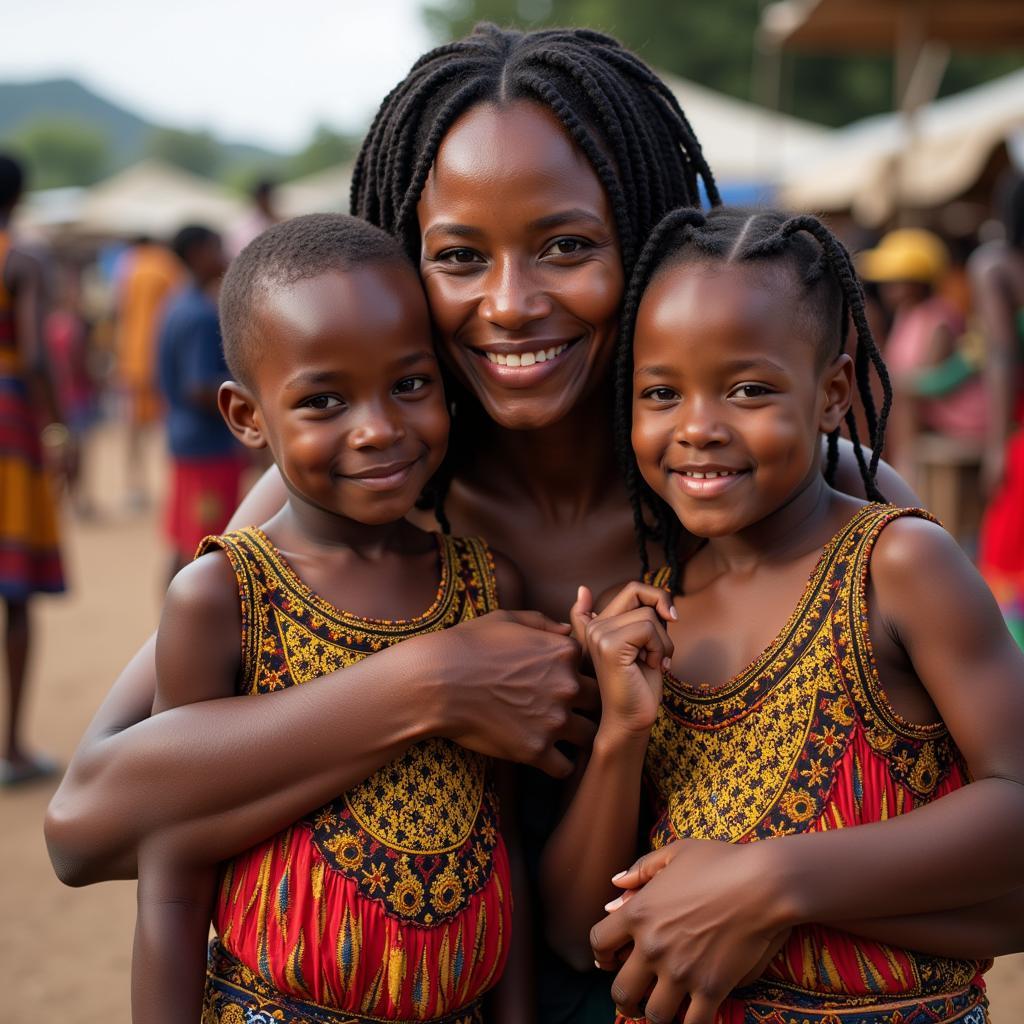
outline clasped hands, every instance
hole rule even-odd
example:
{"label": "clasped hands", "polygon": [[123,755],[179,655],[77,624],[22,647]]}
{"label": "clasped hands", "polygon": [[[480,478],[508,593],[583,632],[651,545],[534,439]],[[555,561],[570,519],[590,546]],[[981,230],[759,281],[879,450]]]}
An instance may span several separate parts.
{"label": "clasped hands", "polygon": [[783,922],[771,894],[770,871],[764,843],[740,845],[684,838],[645,855],[613,880],[624,893],[606,906],[609,915],[593,927],[590,938],[597,967],[617,972],[610,993],[624,1017],[646,1017],[648,1024],[666,1024],[679,1018],[686,1024],[714,1024],[716,1012],[731,990],[755,980],[787,940],[791,929]]}

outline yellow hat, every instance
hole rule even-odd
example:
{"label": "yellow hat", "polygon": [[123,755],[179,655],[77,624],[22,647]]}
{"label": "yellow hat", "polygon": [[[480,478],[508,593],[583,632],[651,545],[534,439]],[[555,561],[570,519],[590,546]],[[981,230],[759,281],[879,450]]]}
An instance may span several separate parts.
{"label": "yellow hat", "polygon": [[880,283],[888,282],[909,281],[931,284],[937,283],[947,271],[949,263],[949,253],[944,243],[934,234],[923,229],[907,228],[892,231],[885,235],[877,247],[861,253],[857,261],[858,269],[864,280]]}

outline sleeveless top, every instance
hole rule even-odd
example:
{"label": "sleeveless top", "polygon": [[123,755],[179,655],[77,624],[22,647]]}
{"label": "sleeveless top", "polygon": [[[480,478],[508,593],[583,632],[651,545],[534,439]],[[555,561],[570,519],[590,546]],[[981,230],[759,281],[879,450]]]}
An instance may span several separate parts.
{"label": "sleeveless top", "polygon": [[[222,947],[243,967],[248,982],[270,986],[286,996],[316,1005],[305,1009],[311,1018],[327,1007],[339,1011],[338,1020],[420,1021],[446,1016],[474,1002],[501,978],[512,920],[509,870],[488,759],[442,738],[420,741],[358,785],[290,827],[223,865],[213,920]],[[442,578],[433,605],[419,617],[396,621],[367,619],[339,610],[309,590],[259,528],[248,528],[205,540],[199,550],[223,549],[236,573],[241,601],[243,666],[239,693],[258,694],[307,683],[405,639],[452,626],[497,608],[493,560],[483,541],[437,535]],[[338,685],[338,700],[344,700],[343,682]]]}
{"label": "sleeveless top", "polygon": [[[743,843],[880,821],[913,810],[965,785],[969,780],[963,758],[943,723],[922,726],[905,721],[890,705],[879,682],[869,635],[866,597],[871,550],[882,528],[900,516],[930,517],[924,512],[871,504],[858,511],[826,546],[789,621],[768,648],[736,677],[715,688],[688,684],[666,672],[663,700],[650,741],[644,770],[658,816],[649,837],[654,849],[681,838]],[[989,964],[931,956],[878,943],[821,925],[798,926],[757,983],[735,992],[719,1013],[720,1024],[769,1021],[773,1024],[894,1024],[898,1021],[964,1021],[981,1024],[986,1020],[982,972]],[[667,586],[668,570],[663,568],[650,577],[655,586]]]}

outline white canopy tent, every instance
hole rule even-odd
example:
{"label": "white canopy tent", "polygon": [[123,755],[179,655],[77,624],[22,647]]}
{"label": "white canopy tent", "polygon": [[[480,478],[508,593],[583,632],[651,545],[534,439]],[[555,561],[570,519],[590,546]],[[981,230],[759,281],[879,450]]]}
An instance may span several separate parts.
{"label": "white canopy tent", "polygon": [[1024,140],[1024,70],[919,108],[911,125],[898,113],[867,118],[830,134],[816,153],[810,152],[801,162],[790,165],[780,185],[779,200],[793,209],[832,211],[849,209],[861,223],[877,227],[902,208],[930,208],[953,200],[969,189],[978,179],[996,148],[1005,143],[1014,151]]}
{"label": "white canopy tent", "polygon": [[831,132],[825,127],[734,98],[681,78],[658,72],[669,86],[692,125],[713,173],[728,198],[753,198],[753,196],[728,196],[733,191],[771,190],[783,176],[787,168],[800,163],[810,153],[816,151]]}
{"label": "white canopy tent", "polygon": [[243,214],[244,204],[218,185],[162,161],[150,159],[136,164],[91,187],[84,196],[75,218],[74,231],[84,234],[122,237],[143,234],[165,239],[186,223],[199,223],[221,230],[226,229]]}
{"label": "white canopy tent", "polygon": [[291,217],[314,212],[349,212],[349,195],[353,165],[347,162],[280,185],[275,192],[275,203],[282,216]]}

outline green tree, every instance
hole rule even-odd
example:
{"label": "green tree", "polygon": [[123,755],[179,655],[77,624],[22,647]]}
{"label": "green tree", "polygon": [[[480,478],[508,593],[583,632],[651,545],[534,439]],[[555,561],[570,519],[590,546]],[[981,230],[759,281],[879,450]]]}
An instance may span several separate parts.
{"label": "green tree", "polygon": [[[755,33],[764,0],[677,0],[669,5],[662,0],[425,0],[424,20],[440,42],[460,37],[482,20],[526,28],[556,25],[586,26],[610,32],[660,70],[672,72],[741,99],[754,99]],[[829,54],[786,56],[781,97],[783,109],[796,115],[836,126],[892,108],[892,61],[887,55],[855,56]],[[943,93],[954,92],[1020,68],[1024,55],[1016,53],[993,56],[954,55],[943,83]]]}
{"label": "green tree", "polygon": [[288,161],[288,178],[296,178],[315,173],[354,159],[360,143],[360,136],[340,133],[322,124],[317,126],[310,140],[304,148]]}
{"label": "green tree", "polygon": [[109,148],[106,136],[100,131],[69,120],[53,119],[40,119],[22,128],[11,140],[12,146],[26,161],[30,188],[45,188],[93,184],[107,172],[109,165]]}
{"label": "green tree", "polygon": [[188,131],[170,128],[158,128],[153,131],[147,140],[146,149],[147,154],[166,161],[198,175],[214,178],[219,171],[223,162],[223,151],[221,145],[208,131]]}

